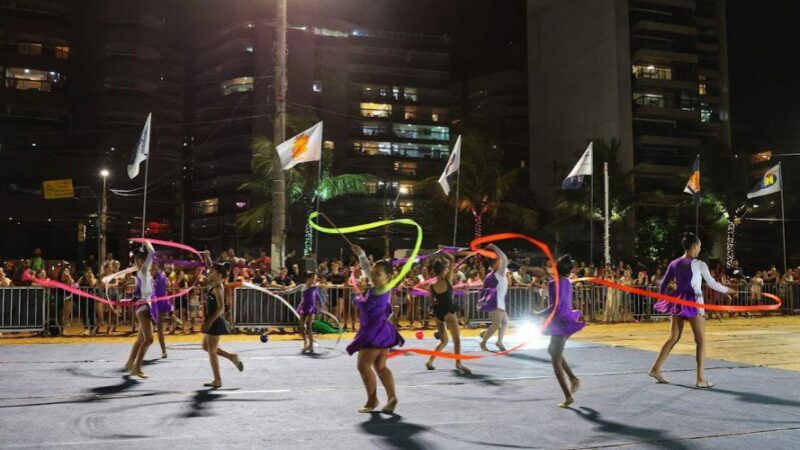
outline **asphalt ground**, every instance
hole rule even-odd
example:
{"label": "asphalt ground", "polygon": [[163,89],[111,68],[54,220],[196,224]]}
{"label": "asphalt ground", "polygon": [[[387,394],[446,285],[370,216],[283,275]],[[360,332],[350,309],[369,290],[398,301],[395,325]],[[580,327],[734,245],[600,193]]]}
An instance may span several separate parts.
{"label": "asphalt ground", "polygon": [[[299,354],[300,342],[272,340],[262,345],[255,336],[221,341],[223,347],[238,352],[246,365],[242,374],[222,359],[223,389],[210,390],[201,385],[212,378],[207,359],[199,344],[199,335],[194,342],[167,337],[169,358],[161,360],[158,345],[151,347],[145,369],[151,379],[131,379],[121,370],[131,345],[77,340],[69,344],[36,345],[16,344],[0,346],[0,447],[5,448],[203,448],[312,448],[316,449],[391,448],[595,448],[746,449],[797,448],[800,437],[800,372],[738,362],[707,359],[707,377],[717,385],[711,390],[694,389],[694,358],[677,353],[667,361],[664,373],[674,384],[659,385],[645,375],[655,356],[652,351],[583,341],[571,341],[564,355],[583,383],[570,409],[556,407],[563,399],[549,363],[546,338],[538,337],[524,350],[509,355],[466,362],[475,374],[466,376],[453,371],[453,361],[438,360],[435,372],[424,369],[425,357],[401,356],[389,361],[398,386],[399,403],[395,415],[357,413],[366,398],[355,364],[356,358],[344,354],[345,342],[324,340],[313,357]],[[410,339],[405,346],[433,348],[435,341]],[[465,339],[465,351],[478,352],[476,337]]]}

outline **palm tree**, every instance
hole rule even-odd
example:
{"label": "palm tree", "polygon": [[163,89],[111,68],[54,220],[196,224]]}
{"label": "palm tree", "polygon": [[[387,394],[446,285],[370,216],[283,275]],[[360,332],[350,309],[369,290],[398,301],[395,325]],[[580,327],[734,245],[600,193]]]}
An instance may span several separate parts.
{"label": "palm tree", "polygon": [[[516,168],[510,170],[503,166],[497,147],[487,136],[477,131],[470,131],[463,136],[460,169],[459,210],[472,216],[474,228],[474,238],[482,235],[486,219],[491,218],[495,225],[500,223],[516,228],[531,229],[537,226],[539,216],[537,211],[520,201],[523,196],[514,196],[528,191],[518,189],[522,169]],[[445,197],[438,181],[438,177],[430,177],[421,182],[422,188],[431,194],[435,201],[455,207],[455,194]]]}
{"label": "palm tree", "polygon": [[[331,170],[333,159],[333,152],[323,150],[321,175],[317,163],[299,164],[287,172],[287,192],[289,205],[301,206],[308,214],[314,207],[317,199],[322,202],[339,197],[367,193],[367,183],[373,178],[369,175],[357,174],[349,174],[333,175]],[[276,151],[274,143],[264,136],[256,136],[251,145],[253,155],[251,166],[252,177],[238,188],[251,194],[250,208],[237,216],[236,226],[241,233],[256,234],[268,231],[272,216],[272,181],[274,156]],[[287,122],[287,129],[293,135],[313,125],[314,117],[295,116],[289,115]],[[304,253],[307,254],[311,251],[312,229],[306,224]]]}

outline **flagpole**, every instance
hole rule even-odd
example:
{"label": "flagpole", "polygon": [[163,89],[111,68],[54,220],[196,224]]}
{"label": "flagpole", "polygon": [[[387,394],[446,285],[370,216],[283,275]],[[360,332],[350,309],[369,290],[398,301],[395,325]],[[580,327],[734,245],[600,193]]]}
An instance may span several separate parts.
{"label": "flagpole", "polygon": [[[320,193],[319,191],[321,183],[322,167],[322,156],[320,153],[320,157],[318,167],[318,178],[317,191],[315,196],[316,198],[316,210],[319,214],[320,208]],[[318,250],[319,246],[318,232],[315,228],[313,231],[314,247],[314,252],[316,260],[320,262],[320,258]]]}
{"label": "flagpole", "polygon": [[143,205],[142,220],[142,233],[141,237],[143,238],[145,237],[146,217],[147,188],[148,186],[148,173],[150,156],[148,150],[148,154],[146,159],[144,183]]}
{"label": "flagpole", "polygon": [[695,200],[696,206],[696,217],[695,236],[699,238],[699,217],[701,198],[701,194],[702,190],[700,190],[700,186],[703,186],[700,184],[699,175],[700,171],[699,164],[700,156],[701,155],[697,154],[698,168],[698,191],[697,196]]}
{"label": "flagpole", "polygon": [[593,154],[592,157],[592,172],[590,186],[590,212],[589,216],[590,222],[590,265],[593,264],[593,203],[593,191],[594,193],[593,184],[594,179],[593,164]]}
{"label": "flagpole", "polygon": [[605,263],[609,264],[611,263],[610,248],[610,234],[609,211],[609,185],[608,162],[604,162],[604,186],[605,190],[604,195],[604,257]]}
{"label": "flagpole", "polygon": [[784,274],[786,274],[788,270],[787,259],[786,243],[785,222],[784,195],[784,186],[782,168],[782,164],[783,163],[779,162],[779,178],[781,185],[781,195],[782,225],[783,251],[783,258]]}
{"label": "flagpole", "polygon": [[459,207],[460,195],[460,166],[457,175],[456,199],[455,203],[454,218],[454,222],[453,239],[452,244],[454,248],[456,246],[457,234],[458,212]]}

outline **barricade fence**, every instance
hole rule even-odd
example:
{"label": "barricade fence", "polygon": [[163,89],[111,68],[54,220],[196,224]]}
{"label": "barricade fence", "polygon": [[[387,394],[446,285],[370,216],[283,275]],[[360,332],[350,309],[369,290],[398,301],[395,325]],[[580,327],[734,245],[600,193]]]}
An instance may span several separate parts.
{"label": "barricade fence", "polygon": [[[63,334],[68,330],[84,328],[84,333],[136,331],[135,310],[130,302],[114,307],[75,296],[61,289],[30,287],[0,287],[0,331],[40,331],[46,334]],[[575,283],[573,287],[573,308],[580,310],[586,322],[604,322],[608,323],[652,320],[665,315],[654,310],[655,300],[641,295],[628,293],[598,285]],[[236,328],[297,327],[297,320],[293,313],[279,301],[260,291],[241,287],[225,291],[226,316]],[[762,285],[741,284],[734,287],[738,290],[730,298],[705,288],[704,295],[706,303],[746,306],[772,303],[761,293],[770,293],[783,298],[783,304],[778,313],[795,314],[800,313],[800,283],[782,284],[767,283]],[[431,297],[412,294],[410,290],[403,289],[392,292],[392,321],[403,327],[427,326],[434,323],[431,311]],[[518,321],[531,319],[536,311],[544,309],[549,301],[547,289],[533,285],[532,287],[509,287],[506,302],[506,309],[511,320]],[[173,299],[174,311],[171,315],[181,322],[162,321],[165,330],[198,330],[201,325],[206,292],[197,286],[190,294]],[[358,324],[354,293],[349,286],[327,286],[320,289],[324,299],[323,309],[338,318],[340,325],[350,330],[356,329]],[[461,310],[459,317],[463,325],[470,326],[489,322],[489,315],[478,308],[479,289],[471,289],[456,294],[455,299]],[[108,290],[110,300],[118,301],[132,296],[132,287]],[[280,294],[296,309],[303,297],[300,292]],[[105,297],[106,291],[93,288],[82,288],[91,293]],[[650,285],[634,287],[656,292],[659,287]],[[733,314],[706,313],[712,317],[734,316]]]}

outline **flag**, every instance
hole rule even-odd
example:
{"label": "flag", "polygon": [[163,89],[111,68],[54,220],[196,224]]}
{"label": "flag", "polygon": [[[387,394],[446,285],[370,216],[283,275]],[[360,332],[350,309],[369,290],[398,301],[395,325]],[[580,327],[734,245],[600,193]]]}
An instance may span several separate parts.
{"label": "flag", "polygon": [[459,135],[447,162],[447,163],[438,181],[444,191],[445,195],[449,195],[450,190],[450,186],[448,181],[448,177],[459,170],[460,166],[461,135]]}
{"label": "flag", "polygon": [[145,161],[149,156],[149,152],[151,129],[151,123],[152,113],[149,113],[146,120],[138,142],[131,155],[127,167],[127,172],[130,179],[135,178],[139,173],[139,169],[141,162]]}
{"label": "flag", "polygon": [[312,127],[300,133],[277,146],[277,150],[281,163],[281,170],[287,170],[298,164],[306,162],[317,161],[321,158],[323,123],[324,122],[320,121]]}
{"label": "flag", "polygon": [[562,189],[567,190],[580,189],[582,185],[584,176],[593,176],[593,142],[590,142],[582,156],[569,174],[562,183]]}
{"label": "flag", "polygon": [[700,181],[699,154],[694,163],[693,167],[692,172],[683,192],[694,196],[696,201],[699,202],[700,198],[701,188]]}
{"label": "flag", "polygon": [[768,195],[782,191],[782,182],[781,165],[778,164],[766,171],[766,172],[755,186],[747,195],[747,199]]}

